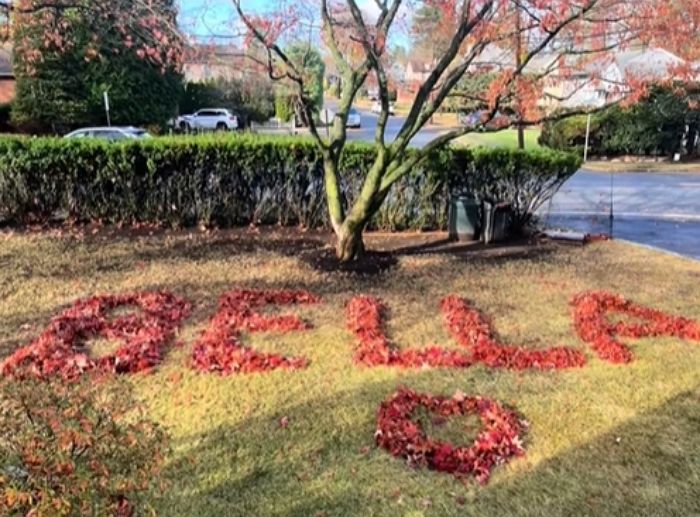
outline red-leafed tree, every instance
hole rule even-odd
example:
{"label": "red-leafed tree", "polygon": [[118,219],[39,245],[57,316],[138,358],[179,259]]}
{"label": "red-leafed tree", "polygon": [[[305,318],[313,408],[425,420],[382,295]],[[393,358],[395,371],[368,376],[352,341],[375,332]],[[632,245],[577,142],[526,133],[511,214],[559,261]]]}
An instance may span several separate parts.
{"label": "red-leafed tree", "polygon": [[176,22],[176,11],[172,0],[16,0],[5,8],[11,22],[8,34],[12,39],[14,52],[13,64],[17,81],[17,89],[12,116],[17,126],[35,132],[63,132],[75,126],[100,124],[104,119],[102,92],[109,90],[112,121],[118,124],[161,124],[174,114],[180,87],[179,69],[183,46]]}
{"label": "red-leafed tree", "polygon": [[[385,200],[395,182],[419,164],[431,152],[474,130],[495,130],[513,124],[536,124],[553,116],[542,99],[571,99],[579,89],[598,95],[597,103],[585,103],[569,113],[590,111],[613,103],[632,102],[648,92],[649,82],[661,79],[631,72],[606,78],[614,53],[632,45],[646,45],[695,31],[697,17],[683,14],[699,11],[696,0],[431,0],[444,17],[450,18],[440,25],[451,32],[425,80],[418,87],[409,113],[394,141],[389,144],[384,136],[389,116],[389,64],[386,59],[393,32],[401,29],[401,17],[414,6],[406,0],[373,0],[371,12],[364,11],[357,0],[309,0],[265,14],[245,6],[244,0],[231,0],[238,17],[233,23],[246,29],[247,40],[264,49],[263,57],[270,77],[292,83],[311,122],[310,133],[319,146],[324,162],[326,195],[330,221],[337,236],[337,257],[343,261],[353,260],[363,252],[362,231]],[[376,77],[382,109],[375,134],[376,159],[367,172],[362,190],[350,207],[344,203],[338,164],[346,142],[346,119],[357,94],[370,76]],[[305,77],[297,62],[284,52],[285,41],[300,37],[301,30],[327,49],[342,80],[341,102],[328,136],[317,130],[312,118],[313,103],[306,93]],[[476,92],[476,101],[485,107],[478,123],[442,134],[414,153],[408,150],[415,136],[464,79],[479,76],[490,73],[488,84]],[[505,64],[493,64],[494,49],[514,57]],[[514,113],[510,119],[502,120],[498,113]]]}
{"label": "red-leafed tree", "polygon": [[[179,64],[182,58],[182,36],[177,26],[176,11],[173,0],[0,0],[0,19],[3,23],[2,37],[9,38],[15,28],[21,28],[23,24],[43,22],[44,37],[42,48],[33,48],[31,57],[40,61],[43,52],[64,51],[75,45],[74,38],[84,36],[81,31],[87,31],[94,44],[86,58],[96,58],[102,53],[108,55],[116,50],[121,51],[128,48],[142,58],[164,67],[168,67]],[[76,30],[79,24],[80,32]]]}
{"label": "red-leafed tree", "polygon": [[700,1],[669,0],[667,10],[664,17],[658,20],[659,24],[663,26],[663,30],[657,30],[654,42],[684,58],[693,61],[700,61]]}

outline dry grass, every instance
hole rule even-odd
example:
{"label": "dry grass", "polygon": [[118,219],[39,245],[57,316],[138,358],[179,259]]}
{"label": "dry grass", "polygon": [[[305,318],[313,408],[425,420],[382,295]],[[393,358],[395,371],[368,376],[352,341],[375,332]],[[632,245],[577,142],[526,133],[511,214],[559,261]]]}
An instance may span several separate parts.
{"label": "dry grass", "polygon": [[[627,367],[600,362],[588,352],[589,364],[581,370],[547,373],[494,371],[483,367],[410,371],[357,368],[352,361],[353,337],[344,329],[343,304],[354,293],[378,294],[392,307],[388,333],[403,346],[437,343],[455,346],[444,331],[437,305],[442,296],[454,292],[471,299],[492,318],[503,340],[537,346],[560,344],[585,348],[572,332],[568,300],[584,289],[607,289],[673,313],[700,318],[700,264],[617,243],[608,243],[582,248],[547,248],[524,259],[477,260],[457,255],[403,256],[393,270],[372,278],[317,271],[296,257],[283,254],[280,242],[261,240],[258,247],[198,234],[124,238],[90,239],[0,234],[0,353],[4,355],[34,337],[55,313],[80,296],[138,289],[171,289],[195,302],[195,312],[182,329],[183,348],[173,350],[157,373],[132,379],[153,417],[168,427],[175,446],[166,471],[172,487],[158,506],[163,516],[280,515],[699,515],[700,455],[700,346],[671,339],[643,340],[632,344],[637,360]],[[515,407],[531,422],[526,456],[496,469],[489,486],[463,485],[450,476],[412,469],[373,446],[376,407],[400,384],[434,393],[453,393],[456,389],[497,399]],[[320,306],[299,311],[316,326],[306,334],[251,336],[247,340],[260,348],[307,356],[312,364],[305,371],[219,377],[194,373],[186,365],[192,342],[213,313],[219,294],[234,287],[309,289],[325,298]],[[290,420],[287,429],[278,424],[283,416]],[[473,422],[467,422],[467,435],[474,435]],[[454,437],[454,427],[440,430]]]}
{"label": "dry grass", "polygon": [[626,172],[630,173],[639,172],[668,173],[700,173],[700,161],[678,162],[678,163],[669,161],[657,162],[630,162],[592,160],[585,163],[583,167],[585,169],[600,172]]}

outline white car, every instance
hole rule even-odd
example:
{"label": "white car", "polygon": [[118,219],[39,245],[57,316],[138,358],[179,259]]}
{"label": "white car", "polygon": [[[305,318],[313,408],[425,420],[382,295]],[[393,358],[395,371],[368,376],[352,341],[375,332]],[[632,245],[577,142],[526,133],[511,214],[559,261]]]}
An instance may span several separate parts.
{"label": "white car", "polygon": [[212,108],[210,109],[202,109],[190,115],[185,115],[178,117],[175,121],[175,127],[183,131],[200,130],[234,130],[239,128],[238,117],[226,109]]}
{"label": "white car", "polygon": [[153,138],[146,130],[131,126],[105,126],[103,127],[92,127],[79,129],[65,135],[64,138],[76,139],[89,138],[94,138],[112,141],[134,139]]}
{"label": "white car", "polygon": [[361,116],[359,112],[354,108],[350,108],[347,119],[346,126],[350,128],[361,128]]}
{"label": "white car", "polygon": [[[380,114],[382,111],[382,106],[381,102],[376,102],[372,105],[371,110],[371,112],[375,114]],[[395,107],[394,103],[390,103],[389,106],[389,115],[395,115]]]}

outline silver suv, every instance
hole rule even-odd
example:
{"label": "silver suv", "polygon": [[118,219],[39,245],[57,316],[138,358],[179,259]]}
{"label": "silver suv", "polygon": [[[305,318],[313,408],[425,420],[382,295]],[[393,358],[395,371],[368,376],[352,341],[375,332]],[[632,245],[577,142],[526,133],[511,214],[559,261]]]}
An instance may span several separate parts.
{"label": "silver suv", "polygon": [[195,114],[181,116],[176,119],[175,126],[183,131],[195,130],[199,129],[206,130],[234,130],[239,128],[238,117],[226,109],[209,108],[198,110]]}
{"label": "silver suv", "polygon": [[112,126],[106,127],[96,127],[82,128],[65,135],[65,138],[75,139],[84,138],[94,138],[112,141],[132,139],[136,139],[151,138],[151,136],[146,130],[131,126]]}

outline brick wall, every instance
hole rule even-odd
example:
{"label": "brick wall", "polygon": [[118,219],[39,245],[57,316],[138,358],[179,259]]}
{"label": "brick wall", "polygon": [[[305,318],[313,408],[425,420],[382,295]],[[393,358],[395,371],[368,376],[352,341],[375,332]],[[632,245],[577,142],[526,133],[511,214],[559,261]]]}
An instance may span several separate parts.
{"label": "brick wall", "polygon": [[15,80],[12,78],[0,78],[0,104],[11,102],[15,97]]}

